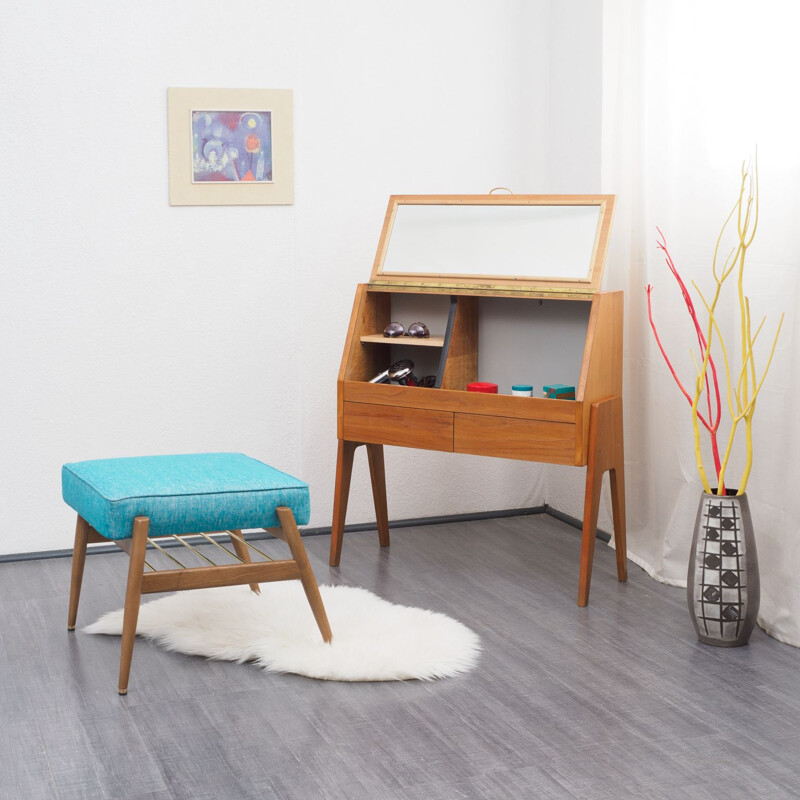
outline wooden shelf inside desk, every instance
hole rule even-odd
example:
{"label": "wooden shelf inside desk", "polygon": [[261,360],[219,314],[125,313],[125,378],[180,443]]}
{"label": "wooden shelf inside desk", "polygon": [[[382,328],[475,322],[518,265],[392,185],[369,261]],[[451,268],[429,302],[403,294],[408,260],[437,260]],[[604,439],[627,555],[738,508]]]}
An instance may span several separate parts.
{"label": "wooden shelf inside desk", "polygon": [[407,346],[426,347],[438,347],[440,348],[444,346],[444,336],[432,336],[425,338],[408,336],[394,337],[386,337],[381,334],[369,334],[360,336],[361,343],[390,344],[394,344]]}

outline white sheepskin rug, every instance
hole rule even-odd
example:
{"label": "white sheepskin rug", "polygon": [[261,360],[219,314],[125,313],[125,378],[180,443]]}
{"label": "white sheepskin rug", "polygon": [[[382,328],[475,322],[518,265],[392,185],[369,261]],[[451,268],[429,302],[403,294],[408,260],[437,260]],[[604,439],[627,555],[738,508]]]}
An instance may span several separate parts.
{"label": "white sheepskin rug", "polygon": [[[320,586],[334,641],[330,645],[323,642],[299,580],[262,584],[260,597],[244,586],[203,589],[179,592],[141,605],[136,634],[153,640],[169,650],[239,663],[253,660],[269,672],[288,672],[319,679],[347,681],[432,680],[465,672],[474,666],[480,654],[480,638],[464,625],[443,614],[390,603],[364,589],[344,586]],[[108,613],[84,629],[86,633],[121,635],[123,610]]]}

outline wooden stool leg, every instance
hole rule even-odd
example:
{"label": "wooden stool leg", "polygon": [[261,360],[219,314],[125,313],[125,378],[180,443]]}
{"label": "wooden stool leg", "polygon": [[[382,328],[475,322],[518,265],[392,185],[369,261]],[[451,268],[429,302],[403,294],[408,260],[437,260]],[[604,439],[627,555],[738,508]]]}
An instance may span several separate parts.
{"label": "wooden stool leg", "polygon": [[72,564],[71,581],[68,617],[68,631],[74,631],[76,622],[84,569],[89,533],[89,525],[79,514],[77,518]]}
{"label": "wooden stool leg", "polygon": [[383,446],[375,444],[366,444],[368,458],[379,539],[380,546],[385,547],[390,545],[386,487],[384,453]]}
{"label": "wooden stool leg", "polygon": [[125,695],[127,691],[140,604],[143,572],[149,526],[149,517],[135,517],[133,526],[127,586],[123,622],[119,679],[119,695]]}
{"label": "wooden stool leg", "polygon": [[345,520],[349,494],[353,463],[354,453],[359,443],[339,439],[338,448],[331,536],[331,545],[329,562],[331,566],[338,566],[340,561]]}
{"label": "wooden stool leg", "polygon": [[321,634],[324,641],[330,643],[332,639],[332,634],[317,582],[315,578],[291,509],[287,507],[278,507],[277,512],[282,531],[291,550],[292,556],[300,571],[300,579]]}
{"label": "wooden stool leg", "polygon": [[[245,563],[251,563],[251,560],[248,547],[243,541],[243,535],[241,530],[229,531],[231,542],[238,557]],[[253,593],[260,595],[261,591],[258,583],[252,583],[248,585]]]}
{"label": "wooden stool leg", "polygon": [[593,558],[603,474],[606,470],[610,470],[618,579],[623,582],[627,578],[626,557],[624,474],[624,456],[622,420],[622,398],[614,397],[593,404],[590,412],[589,440],[580,571],[578,606],[588,606]]}

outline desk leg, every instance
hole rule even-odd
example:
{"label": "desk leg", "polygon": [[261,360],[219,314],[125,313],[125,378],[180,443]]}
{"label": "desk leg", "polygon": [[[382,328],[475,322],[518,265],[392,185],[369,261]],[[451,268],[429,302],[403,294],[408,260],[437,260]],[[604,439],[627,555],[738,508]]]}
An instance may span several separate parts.
{"label": "desk leg", "polygon": [[627,554],[626,531],[625,492],[623,437],[621,415],[621,399],[620,402],[620,414],[618,438],[620,453],[618,466],[609,470],[610,480],[614,533],[618,579],[621,582],[627,581]]}
{"label": "desk leg", "polygon": [[351,480],[354,455],[355,450],[361,443],[342,440],[338,441],[338,448],[335,486],[330,555],[329,562],[331,566],[338,566],[341,558],[342,541]]}
{"label": "desk leg", "polygon": [[373,495],[380,546],[385,547],[390,545],[389,532],[388,513],[383,445],[373,444],[366,444]]}
{"label": "desk leg", "polygon": [[618,579],[623,582],[627,579],[624,476],[624,457],[622,415],[622,401],[620,396],[592,404],[590,418],[589,441],[580,572],[578,606],[588,605],[598,515],[603,473],[608,470],[610,474]]}

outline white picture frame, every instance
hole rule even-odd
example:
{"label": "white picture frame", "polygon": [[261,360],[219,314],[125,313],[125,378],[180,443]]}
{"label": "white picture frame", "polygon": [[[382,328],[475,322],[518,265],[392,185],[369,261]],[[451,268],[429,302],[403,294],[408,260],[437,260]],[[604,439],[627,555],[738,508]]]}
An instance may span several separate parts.
{"label": "white picture frame", "polygon": [[293,94],[291,90],[188,88],[170,87],[168,91],[169,201],[172,206],[195,205],[291,205],[294,198],[293,113]]}

